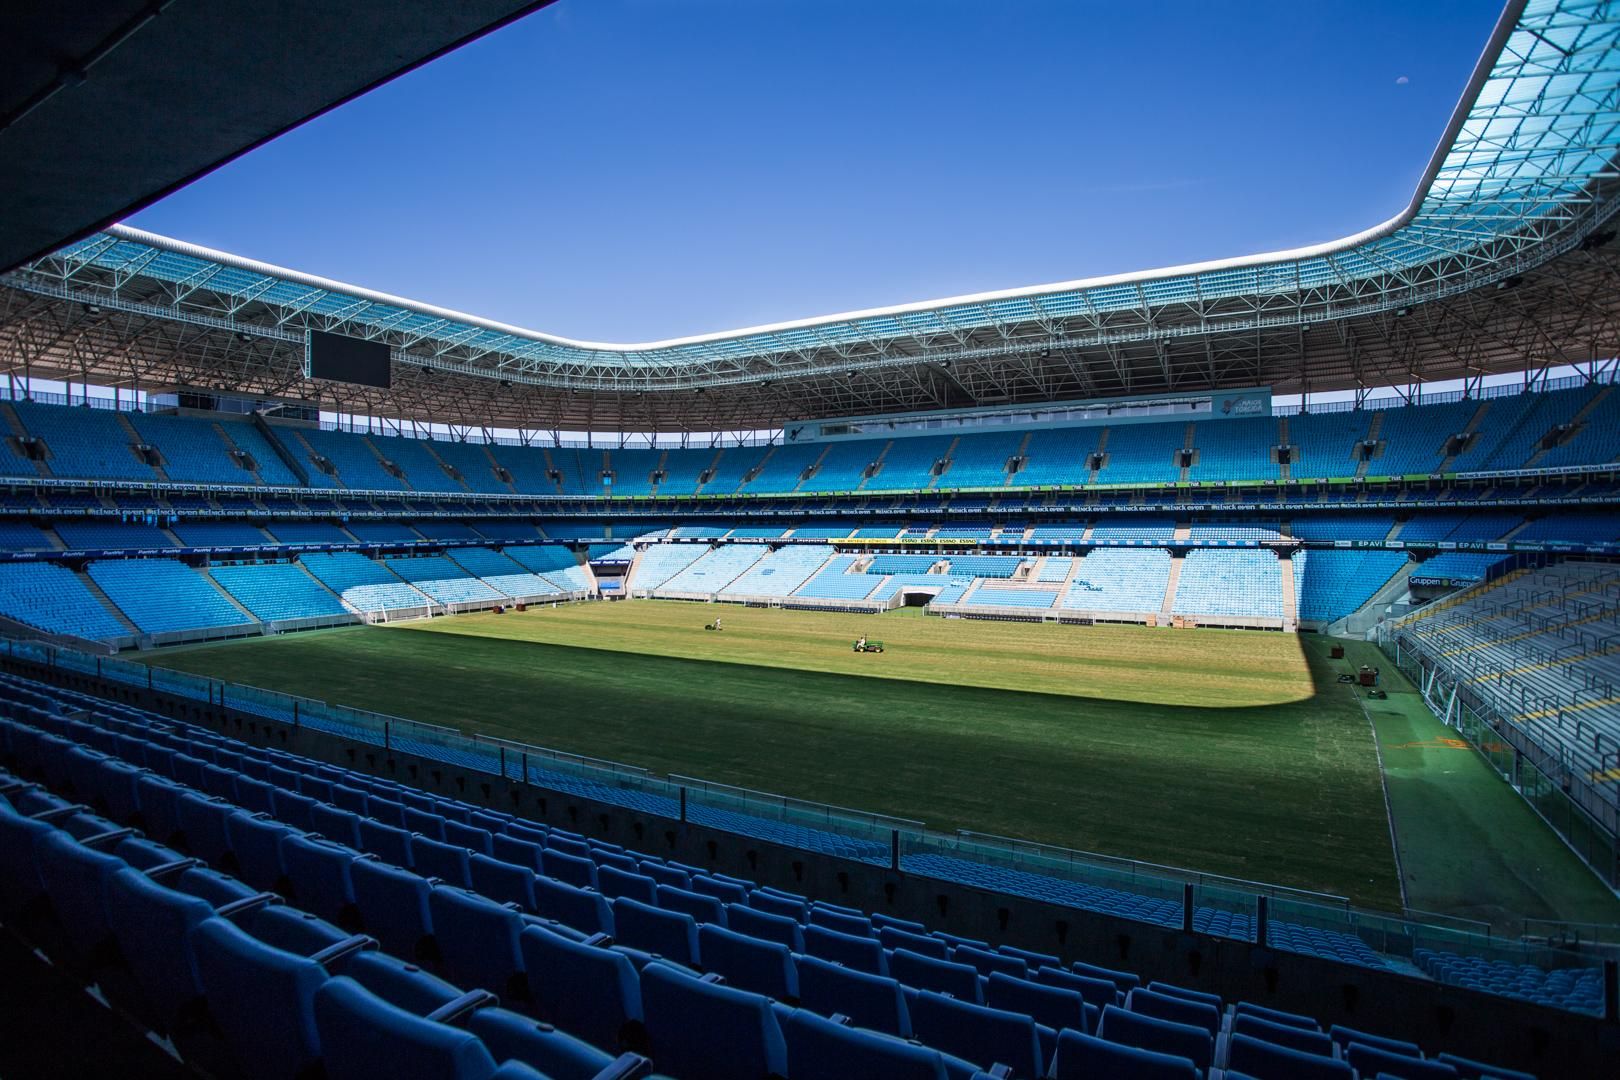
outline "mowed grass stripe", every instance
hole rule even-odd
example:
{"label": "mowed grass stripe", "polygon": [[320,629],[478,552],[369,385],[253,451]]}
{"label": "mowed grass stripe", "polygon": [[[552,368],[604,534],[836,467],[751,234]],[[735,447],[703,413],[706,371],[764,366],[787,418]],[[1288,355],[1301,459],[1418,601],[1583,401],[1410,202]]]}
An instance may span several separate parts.
{"label": "mowed grass stripe", "polygon": [[[651,603],[618,603],[500,616],[466,616],[393,628],[354,628],[158,653],[153,659],[167,666],[722,782],[924,820],[937,829],[965,828],[1349,895],[1360,903],[1391,908],[1399,902],[1371,734],[1352,697],[1319,692],[1332,675],[1300,639],[1287,635],[898,619]],[[882,656],[855,656],[848,643],[863,630],[890,646]],[[718,612],[729,628],[719,635],[701,629]]]}

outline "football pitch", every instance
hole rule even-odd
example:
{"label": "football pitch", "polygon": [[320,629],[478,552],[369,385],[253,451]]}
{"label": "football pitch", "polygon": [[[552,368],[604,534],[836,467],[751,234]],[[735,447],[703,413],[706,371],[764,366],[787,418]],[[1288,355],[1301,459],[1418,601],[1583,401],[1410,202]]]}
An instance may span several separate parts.
{"label": "football pitch", "polygon": [[[937,829],[965,829],[1345,895],[1360,904],[1398,909],[1400,897],[1373,732],[1355,696],[1337,682],[1323,642],[1280,633],[1069,626],[721,607],[633,600],[317,632],[167,651],[152,658],[164,666],[758,790],[917,819]],[[850,643],[863,633],[886,644],[883,654],[854,654]],[[718,614],[723,632],[704,630]]]}

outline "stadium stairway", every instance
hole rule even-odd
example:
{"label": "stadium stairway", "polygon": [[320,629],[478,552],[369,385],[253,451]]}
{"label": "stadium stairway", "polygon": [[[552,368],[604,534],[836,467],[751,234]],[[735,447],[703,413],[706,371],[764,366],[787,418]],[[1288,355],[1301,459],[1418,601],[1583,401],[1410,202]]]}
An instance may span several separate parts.
{"label": "stadium stairway", "polygon": [[211,422],[210,426],[215,434],[226,447],[227,451],[248,476],[251,477],[253,483],[263,485],[263,479],[258,471],[256,459],[248,458],[254,461],[254,468],[250,469],[243,463],[243,452],[236,442],[229,435],[222,424],[216,421]]}
{"label": "stadium stairway", "polygon": [[[121,411],[117,411],[113,414],[117,423],[124,431],[131,455],[136,454],[135,447],[147,442],[135,428],[125,413]],[[168,482],[169,477],[165,468],[160,464],[147,462],[148,467],[159,481]],[[158,451],[159,460],[161,460],[161,451]]]}
{"label": "stadium stairway", "polygon": [[[1159,626],[1171,626],[1176,595],[1183,567],[1184,555],[1178,550],[1172,553],[1166,586],[1159,613]],[[1178,531],[1185,533],[1186,526],[1179,526]]]}
{"label": "stadium stairway", "polygon": [[[1376,448],[1373,454],[1382,455],[1384,451],[1380,438],[1384,414],[1381,410],[1373,413],[1365,436],[1362,441],[1374,444]],[[1358,480],[1364,478],[1368,473],[1372,458],[1366,457],[1358,461],[1354,476]]]}
{"label": "stadium stairway", "polygon": [[[1027,453],[1029,444],[1033,437],[1034,431],[1024,432],[1023,437],[1009,459],[1015,458],[1024,459]],[[1007,470],[1001,482],[1000,487],[1008,488],[1012,486],[1017,473]]]}
{"label": "stadium stairway", "polygon": [[[1606,399],[1614,392],[1612,385],[1605,385],[1572,416],[1569,422],[1570,434],[1565,443],[1581,436],[1587,418]],[[1554,447],[1539,447],[1521,467],[1526,469],[1535,468]]]}
{"label": "stadium stairway", "polygon": [[[1491,403],[1487,401],[1481,401],[1460,434],[1466,437],[1463,446],[1469,446],[1489,412]],[[1436,471],[1444,473],[1451,469],[1457,455],[1450,455],[1442,460]]]}
{"label": "stadium stairway", "polygon": [[256,624],[261,623],[260,619],[217,581],[207,569],[200,569],[196,572],[225,600],[248,621]]}
{"label": "stadium stairway", "polygon": [[97,599],[128,633],[137,638],[142,637],[142,632],[122,611],[102,589],[98,583],[93,580],[83,568],[75,571],[75,575],[91,594]]}
{"label": "stadium stairway", "polygon": [[[954,456],[961,439],[961,435],[955,435],[941,456],[944,462],[941,472],[930,477],[924,490],[933,490],[937,489],[954,466]],[[1002,484],[1005,484],[1011,477],[1005,477]],[[1029,437],[1026,433],[1025,440]]]}
{"label": "stadium stairway", "polygon": [[1281,552],[1278,560],[1283,607],[1283,631],[1294,632],[1298,630],[1298,602],[1293,562],[1288,552]]}

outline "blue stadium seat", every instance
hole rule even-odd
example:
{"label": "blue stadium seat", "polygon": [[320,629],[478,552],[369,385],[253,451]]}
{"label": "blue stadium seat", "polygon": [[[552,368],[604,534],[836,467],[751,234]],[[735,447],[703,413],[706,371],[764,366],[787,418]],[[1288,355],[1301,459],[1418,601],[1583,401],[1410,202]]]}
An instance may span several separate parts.
{"label": "blue stadium seat", "polygon": [[1015,1076],[1039,1077],[1045,1073],[1046,1063],[1042,1052],[1040,1034],[1035,1023],[1028,1015],[991,1008],[930,991],[922,991],[909,1003],[914,1036],[925,1044],[972,1062],[985,1069],[997,1064],[1010,1066]]}
{"label": "blue stadium seat", "polygon": [[496,1064],[482,1041],[473,1033],[413,1014],[374,995],[354,980],[340,975],[326,981],[314,992],[314,1017],[327,1080],[374,1080],[378,1076],[397,1077],[403,1080],[487,1080]]}
{"label": "blue stadium seat", "polygon": [[656,888],[658,907],[688,915],[698,922],[726,925],[725,911],[721,901],[712,896],[670,886],[661,885]]}
{"label": "blue stadium seat", "polygon": [[1026,1014],[1039,1023],[1055,1030],[1070,1029],[1090,1034],[1094,1032],[1100,1010],[1087,1004],[1077,991],[1018,978],[994,971],[985,982],[985,1004],[996,1009]]}
{"label": "blue stadium seat", "polygon": [[1127,995],[1125,1007],[1132,1012],[1173,1022],[1203,1028],[1212,1038],[1221,1030],[1221,1016],[1217,1008],[1204,1002],[1196,1002],[1138,987]]}
{"label": "blue stadium seat", "polygon": [[822,904],[812,904],[808,913],[809,925],[823,928],[858,937],[868,937],[872,935],[873,928],[867,915],[847,912]]}
{"label": "blue stadium seat", "polygon": [[492,856],[505,862],[523,867],[535,873],[543,872],[542,848],[539,844],[516,836],[499,833],[492,836]]}
{"label": "blue stadium seat", "polygon": [[1244,1034],[1236,1034],[1228,1041],[1226,1068],[1252,1076],[1257,1080],[1353,1080],[1355,1074],[1350,1065],[1339,1059],[1266,1042]]}
{"label": "blue stadium seat", "polygon": [[972,1003],[981,1003],[980,979],[977,970],[969,965],[939,960],[905,949],[895,949],[889,957],[889,974],[907,986],[922,990],[929,990],[952,995],[959,1000]]}
{"label": "blue stadium seat", "polygon": [[723,976],[728,984],[780,1000],[796,998],[798,994],[797,971],[790,949],[783,944],[759,940],[713,924],[705,924],[698,928],[698,942],[704,969]]}
{"label": "blue stadium seat", "polygon": [[546,877],[537,877],[534,884],[537,913],[544,918],[554,920],[584,934],[615,933],[615,919],[612,909],[606,899],[594,890],[581,888]]}
{"label": "blue stadium seat", "polygon": [[108,919],[108,882],[113,874],[125,867],[124,860],[108,852],[87,847],[63,830],[53,829],[35,838],[33,854],[40,880],[51,902],[65,937],[85,959],[103,950],[112,941],[112,931]]}
{"label": "blue stadium seat", "polygon": [[627,897],[621,897],[611,902],[616,939],[622,944],[657,955],[688,967],[696,967],[699,962],[698,922],[684,912],[666,910],[648,905]]}
{"label": "blue stadium seat", "polygon": [[214,906],[200,898],[163,886],[137,870],[126,868],[116,871],[108,880],[108,920],[121,952],[140,989],[142,1015],[161,1032],[171,1031],[187,1009],[201,1000],[202,988],[187,938],[191,930],[215,914]]}
{"label": "blue stadium seat", "polygon": [[903,948],[930,958],[945,961],[949,960],[949,948],[946,942],[938,938],[890,926],[883,926],[878,929],[878,938],[884,949],[891,950]]}
{"label": "blue stadium seat", "polygon": [[238,1074],[256,1080],[286,1080],[314,1067],[321,1058],[320,1043],[314,1020],[314,994],[329,976],[318,960],[268,946],[228,921],[216,917],[202,921],[189,934],[210,1014],[230,1045]]}
{"label": "blue stadium seat", "polygon": [[1236,1012],[1232,1018],[1230,1029],[1233,1034],[1242,1034],[1275,1045],[1286,1047],[1306,1053],[1333,1056],[1335,1052],[1331,1038],[1324,1033],[1292,1025],[1276,1023],[1252,1013]]}
{"label": "blue stadium seat", "polygon": [[484,989],[502,996],[523,997],[527,992],[519,940],[524,924],[522,916],[513,908],[496,903],[468,890],[452,887],[437,887],[428,896],[435,937],[445,973],[452,981],[465,986]]}
{"label": "blue stadium seat", "polygon": [[898,980],[849,969],[835,963],[810,956],[795,956],[801,1007],[827,1015],[844,1014],[858,1026],[905,1038],[911,1036],[911,1022],[905,993]]}
{"label": "blue stadium seat", "polygon": [[1213,1038],[1202,1028],[1160,1019],[1111,1006],[1103,1010],[1097,1029],[1097,1037],[1143,1049],[1188,1058],[1201,1070],[1207,1070],[1211,1065],[1213,1054]]}
{"label": "blue stadium seat", "polygon": [[1239,1001],[1233,1008],[1234,1016],[1251,1016],[1270,1023],[1296,1027],[1312,1032],[1321,1032],[1321,1026],[1314,1018],[1294,1013],[1286,1012],[1248,1002]]}
{"label": "blue stadium seat", "polygon": [[351,889],[361,923],[367,933],[379,939],[387,950],[407,959],[418,957],[424,945],[434,935],[429,900],[432,887],[425,878],[380,860],[358,860],[350,868]]}
{"label": "blue stadium seat", "polygon": [[500,903],[515,903],[521,910],[533,913],[536,909],[534,886],[536,875],[525,867],[508,863],[475,852],[468,860],[472,890]]}
{"label": "blue stadium seat", "polygon": [[887,958],[877,939],[846,934],[818,926],[806,926],[803,931],[805,951],[811,955],[839,963],[853,969],[881,975],[889,974]]}
{"label": "blue stadium seat", "polygon": [[605,1075],[617,1080],[631,1080],[649,1074],[651,1064],[637,1055],[616,1057],[550,1025],[502,1008],[479,1008],[465,1021],[467,1029],[479,1038],[497,1060],[512,1059],[534,1068],[549,1080],[594,1080]]}
{"label": "blue stadium seat", "polygon": [[952,950],[951,960],[956,963],[972,965],[981,975],[988,975],[996,972],[1022,979],[1028,976],[1027,962],[1021,958],[990,951],[970,946],[960,946]]}
{"label": "blue stadium seat", "polygon": [[785,1042],[788,1073],[794,1080],[851,1080],[862,1077],[881,1078],[885,1080],[946,1080],[947,1074],[940,1052],[890,1036],[842,1025],[801,1008],[781,1021],[781,1029]]}
{"label": "blue stadium seat", "polygon": [[280,853],[281,841],[296,834],[294,829],[277,821],[243,812],[235,812],[225,820],[231,848],[241,879],[255,888],[270,891],[281,891],[284,873]]}
{"label": "blue stadium seat", "polygon": [[1463,1080],[1537,1080],[1536,1076],[1530,1073],[1506,1069],[1445,1052],[1438,1055],[1437,1060],[1452,1066]]}
{"label": "blue stadium seat", "polygon": [[657,906],[657,884],[651,877],[618,869],[612,866],[599,866],[597,874],[599,889],[602,895],[610,899],[622,896],[628,897],[649,905]]}
{"label": "blue stadium seat", "polygon": [[291,899],[303,908],[328,919],[340,919],[354,904],[350,867],[357,857],[355,851],[321,840],[295,834],[283,837],[280,849],[280,858],[287,879],[291,886]]}
{"label": "blue stadium seat", "polygon": [[640,976],[627,956],[611,949],[578,942],[536,926],[528,926],[520,937],[531,995],[541,1016],[596,1046],[610,1049],[645,1044],[639,1035],[642,1017]]}
{"label": "blue stadium seat", "polygon": [[1459,1074],[1453,1065],[1437,1059],[1426,1059],[1418,1055],[1409,1055],[1358,1042],[1351,1042],[1345,1051],[1344,1058],[1359,1076],[1387,1076],[1401,1080],[1454,1080]]}
{"label": "blue stadium seat", "polygon": [[414,860],[412,854],[412,834],[401,828],[364,817],[359,823],[359,848],[392,865],[405,868],[414,869]]}
{"label": "blue stadium seat", "polygon": [[[747,906],[734,904],[727,907],[727,927],[741,933],[764,940],[777,942],[786,946],[795,953],[805,952],[803,928],[797,921],[785,915],[770,913],[759,909],[757,902]],[[752,900],[760,899],[757,891]]]}
{"label": "blue stadium seat", "polygon": [[1199,1080],[1201,1074],[1197,1066],[1187,1058],[1143,1049],[1086,1035],[1072,1030],[1059,1033],[1050,1073],[1051,1080],[1091,1080],[1105,1077],[1109,1080]]}
{"label": "blue stadium seat", "polygon": [[769,998],[709,982],[661,963],[648,964],[641,974],[642,1000],[651,1055],[658,1067],[676,1076],[703,1077],[707,1080],[758,1080],[773,1075],[787,1075],[785,1045],[775,1011]]}
{"label": "blue stadium seat", "polygon": [[411,857],[413,869],[425,876],[438,879],[448,885],[463,888],[471,888],[470,852],[465,848],[419,836],[411,836]]}

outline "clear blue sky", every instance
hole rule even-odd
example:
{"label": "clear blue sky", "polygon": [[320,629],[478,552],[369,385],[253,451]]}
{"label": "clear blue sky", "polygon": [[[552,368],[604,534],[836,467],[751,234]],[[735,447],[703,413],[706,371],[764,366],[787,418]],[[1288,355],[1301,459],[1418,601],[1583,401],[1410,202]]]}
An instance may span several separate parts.
{"label": "clear blue sky", "polygon": [[1405,205],[1500,11],[1499,0],[1143,0],[566,0],[286,135],[132,219],[140,227],[330,277],[551,332],[606,341],[646,340],[879,305],[1243,254],[1336,238],[1382,221]]}

